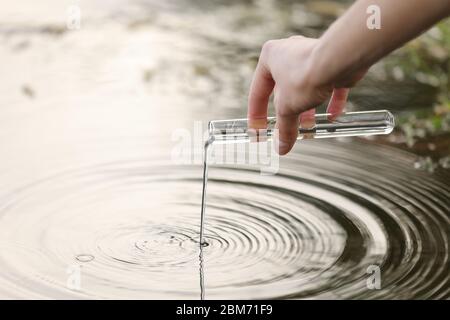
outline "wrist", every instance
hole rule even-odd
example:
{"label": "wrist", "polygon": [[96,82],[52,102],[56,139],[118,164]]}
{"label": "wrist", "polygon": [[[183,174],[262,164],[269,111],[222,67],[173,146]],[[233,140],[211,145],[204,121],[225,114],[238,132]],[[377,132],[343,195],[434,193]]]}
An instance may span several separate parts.
{"label": "wrist", "polygon": [[326,48],[325,43],[323,43],[322,39],[318,39],[311,53],[307,68],[307,78],[313,87],[320,87],[329,86],[333,84],[335,80],[331,73],[330,59],[326,55]]}
{"label": "wrist", "polygon": [[326,41],[319,39],[311,54],[308,78],[311,84],[316,87],[350,88],[354,86],[367,72],[370,66],[365,66],[363,59],[359,57],[357,53],[353,55],[346,55],[337,53]]}

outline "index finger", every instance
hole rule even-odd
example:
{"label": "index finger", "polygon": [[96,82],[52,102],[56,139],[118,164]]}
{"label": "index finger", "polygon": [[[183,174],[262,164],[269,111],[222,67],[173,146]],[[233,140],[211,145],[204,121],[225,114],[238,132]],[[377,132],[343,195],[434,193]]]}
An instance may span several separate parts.
{"label": "index finger", "polygon": [[260,60],[256,68],[251,85],[248,101],[248,110],[247,115],[249,128],[258,129],[262,129],[266,128],[266,125],[269,99],[274,87],[275,83],[269,70],[265,67],[264,63]]}

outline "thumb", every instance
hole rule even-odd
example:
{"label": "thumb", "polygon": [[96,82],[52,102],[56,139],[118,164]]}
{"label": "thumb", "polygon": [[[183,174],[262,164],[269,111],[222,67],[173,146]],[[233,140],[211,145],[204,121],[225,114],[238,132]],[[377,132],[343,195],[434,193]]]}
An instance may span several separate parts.
{"label": "thumb", "polygon": [[285,155],[291,150],[295,143],[297,139],[298,135],[299,121],[299,117],[297,114],[287,115],[279,115],[278,113],[276,124],[277,133],[274,139],[275,146],[275,150],[281,155]]}

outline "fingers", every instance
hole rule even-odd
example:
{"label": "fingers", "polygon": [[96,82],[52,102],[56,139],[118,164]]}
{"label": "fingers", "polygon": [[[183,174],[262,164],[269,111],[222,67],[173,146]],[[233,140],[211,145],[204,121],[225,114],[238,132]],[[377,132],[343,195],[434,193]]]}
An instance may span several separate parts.
{"label": "fingers", "polygon": [[327,109],[327,113],[331,114],[330,115],[329,118],[330,120],[334,120],[342,113],[344,109],[346,104],[349,91],[349,89],[347,88],[338,88],[333,90],[333,93],[328,105]]}
{"label": "fingers", "polygon": [[274,87],[274,81],[270,73],[266,67],[262,56],[256,68],[251,85],[248,101],[248,113],[247,113],[249,124],[249,128],[258,129],[265,128],[267,116],[269,99]]}
{"label": "fingers", "polygon": [[298,136],[299,121],[299,117],[297,114],[287,115],[282,115],[278,114],[277,117],[276,127],[278,130],[278,137],[275,137],[274,141],[275,143],[275,149],[280,155],[284,155],[288,153],[292,148],[296,141]]}
{"label": "fingers", "polygon": [[[300,117],[300,125],[302,129],[312,129],[314,128],[316,124],[315,117],[315,112],[316,114],[315,108],[312,108],[300,114],[299,119]],[[314,133],[312,132],[310,133],[304,133],[303,136],[304,139],[309,139],[314,137]]]}

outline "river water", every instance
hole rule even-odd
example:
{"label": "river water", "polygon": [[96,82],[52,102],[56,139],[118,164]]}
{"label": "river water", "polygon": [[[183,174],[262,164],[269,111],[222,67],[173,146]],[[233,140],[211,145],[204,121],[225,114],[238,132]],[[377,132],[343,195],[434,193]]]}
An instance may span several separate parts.
{"label": "river water", "polygon": [[[269,1],[253,2],[189,1],[129,1],[126,6],[118,1],[43,1],[33,6],[19,0],[2,8],[0,30],[2,67],[0,93],[0,298],[123,298],[152,299],[349,298],[449,298],[450,173],[439,169],[432,174],[414,169],[414,154],[363,139],[302,140],[290,155],[281,159],[277,175],[261,175],[253,165],[214,165],[210,167],[204,237],[209,246],[199,250],[203,131],[208,120],[244,117],[247,90],[261,44],[268,39],[296,32],[316,36],[342,7],[322,1]],[[376,67],[354,94],[350,110],[387,109],[397,113],[429,97],[423,88],[385,83]],[[177,132],[187,134],[196,151],[185,163],[174,162],[174,148],[179,142]],[[80,6],[82,14],[80,30],[66,29],[66,8],[71,5]],[[380,268],[380,289],[370,288],[367,283],[373,268]]]}

